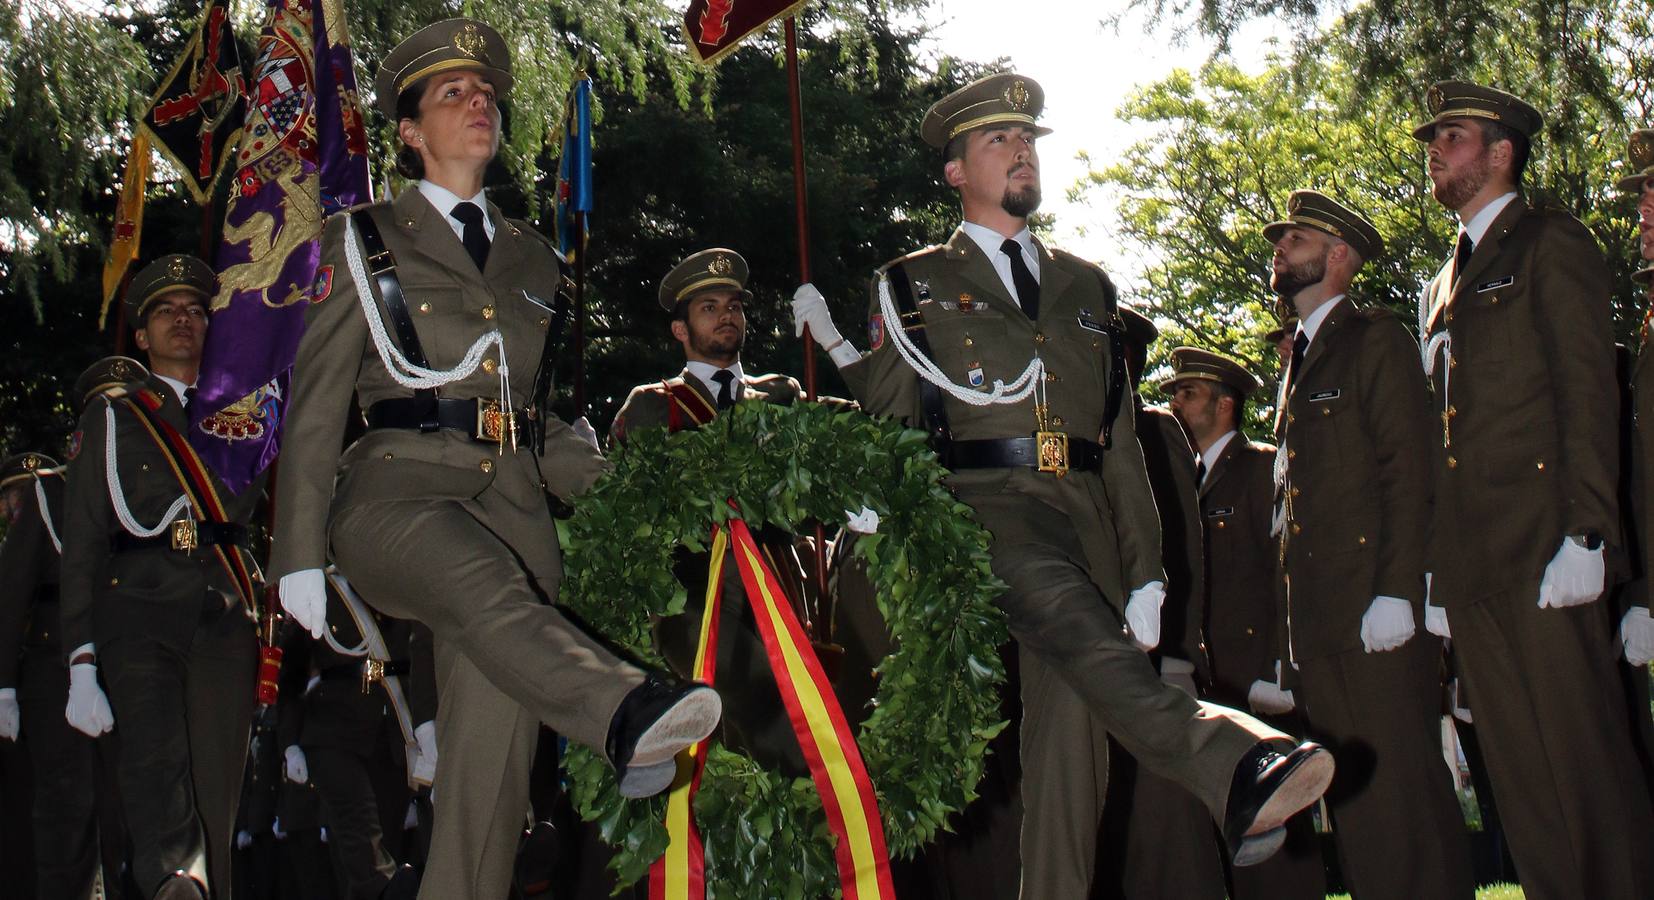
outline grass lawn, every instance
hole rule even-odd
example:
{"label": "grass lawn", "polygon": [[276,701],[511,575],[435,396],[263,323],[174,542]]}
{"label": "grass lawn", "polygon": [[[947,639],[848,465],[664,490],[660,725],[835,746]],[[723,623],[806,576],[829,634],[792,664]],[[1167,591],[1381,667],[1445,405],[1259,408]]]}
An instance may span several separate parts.
{"label": "grass lawn", "polygon": [[[1519,885],[1499,884],[1479,888],[1476,895],[1478,900],[1524,900],[1524,894]],[[1349,900],[1349,894],[1329,895],[1328,900]]]}

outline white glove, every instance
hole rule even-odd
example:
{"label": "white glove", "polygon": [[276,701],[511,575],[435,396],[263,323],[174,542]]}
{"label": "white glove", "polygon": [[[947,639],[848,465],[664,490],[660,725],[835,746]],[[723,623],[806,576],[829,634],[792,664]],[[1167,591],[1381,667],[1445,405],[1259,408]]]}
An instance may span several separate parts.
{"label": "white glove", "polygon": [[284,771],[288,780],[296,784],[303,785],[309,783],[309,775],[306,756],[299,745],[290,745],[284,749]]}
{"label": "white glove", "polygon": [[66,712],[66,719],[72,727],[91,737],[95,738],[112,730],[114,723],[113,713],[106,696],[98,684],[96,663],[80,663],[70,666],[70,684]]}
{"label": "white glove", "polygon": [[1401,646],[1415,633],[1416,625],[1410,603],[1403,599],[1381,595],[1376,597],[1362,617],[1360,634],[1366,653],[1389,651]]}
{"label": "white glove", "polygon": [[1131,592],[1125,610],[1125,619],[1134,644],[1144,651],[1153,650],[1160,642],[1160,610],[1165,597],[1164,582],[1152,581]]}
{"label": "white glove", "polygon": [[241,830],[237,832],[235,839],[235,847],[239,850],[244,850],[251,846],[253,839],[252,835],[247,830]]}
{"label": "white glove", "polygon": [[1266,680],[1260,679],[1253,682],[1248,691],[1248,704],[1254,712],[1269,715],[1283,715],[1292,711],[1295,707],[1295,699],[1292,691],[1282,689],[1276,684]]}
{"label": "white glove", "polygon": [[20,709],[17,701],[15,688],[0,689],[0,739],[16,740],[19,734],[20,720]]}
{"label": "white glove", "polygon": [[864,505],[859,513],[846,510],[847,526],[851,531],[861,534],[872,534],[877,532],[880,520],[876,511]]}
{"label": "white glove", "polygon": [[1624,649],[1624,655],[1627,662],[1635,666],[1644,666],[1654,659],[1654,618],[1650,617],[1649,607],[1633,606],[1627,610],[1620,623],[1620,634]]}
{"label": "white glove", "polygon": [[1546,568],[1541,582],[1538,604],[1541,608],[1563,608],[1592,602],[1602,593],[1605,581],[1605,565],[1602,548],[1588,549],[1569,538],[1564,538],[1559,549]]}
{"label": "white glove", "polygon": [[811,283],[805,283],[796,290],[791,303],[795,328],[795,337],[801,337],[807,326],[812,337],[828,354],[838,368],[842,368],[859,360],[861,356],[854,346],[844,339],[832,321],[825,299]]}
{"label": "white glove", "polygon": [[571,430],[579,437],[584,440],[594,449],[600,449],[598,435],[586,416],[580,416],[570,424]]}
{"label": "white glove", "polygon": [[416,727],[415,733],[418,749],[410,775],[411,779],[422,784],[431,784],[434,780],[438,756],[435,725],[433,721],[426,721]]}
{"label": "white glove", "polygon": [[282,607],[299,625],[311,633],[313,638],[321,639],[326,626],[326,597],[325,576],[322,569],[314,568],[293,572],[281,577],[279,584],[279,593]]}

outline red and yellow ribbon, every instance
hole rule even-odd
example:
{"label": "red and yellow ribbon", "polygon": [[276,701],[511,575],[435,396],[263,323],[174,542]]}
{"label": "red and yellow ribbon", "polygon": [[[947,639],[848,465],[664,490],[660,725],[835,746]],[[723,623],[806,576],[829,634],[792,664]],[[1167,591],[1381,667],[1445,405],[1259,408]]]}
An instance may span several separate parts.
{"label": "red and yellow ribbon", "polygon": [[[807,762],[836,841],[835,854],[845,900],[894,900],[894,893],[882,823],[869,776],[839,703],[780,583],[744,521],[731,519],[727,529],[747,598],[752,605],[769,662],[794,731]],[[680,770],[693,765],[693,775],[669,797],[667,826],[672,841],[664,857],[652,867],[651,900],[699,900],[705,896],[703,846],[692,820],[690,806],[704,767],[704,745],[697,745],[679,759]],[[725,546],[725,529],[717,528],[714,533],[706,606],[696,660],[696,678],[711,684],[716,653],[716,612]]]}

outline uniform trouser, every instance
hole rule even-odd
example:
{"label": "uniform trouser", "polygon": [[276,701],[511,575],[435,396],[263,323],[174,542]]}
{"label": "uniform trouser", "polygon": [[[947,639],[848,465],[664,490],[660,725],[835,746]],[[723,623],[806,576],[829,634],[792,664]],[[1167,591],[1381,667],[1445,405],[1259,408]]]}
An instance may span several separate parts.
{"label": "uniform trouser", "polygon": [[[341,570],[371,603],[389,615],[423,622],[433,633],[438,682],[438,769],[434,783],[434,832],[419,896],[428,900],[496,900],[509,890],[515,848],[529,808],[528,784],[539,722],[602,753],[610,722],[623,697],[644,678],[547,603],[555,597],[558,573],[530,573],[508,541],[485,524],[496,506],[509,507],[510,502],[491,489],[473,500],[415,499],[359,503],[338,512],[331,528],[334,555]],[[523,517],[522,509],[500,509],[501,521]]]}
{"label": "uniform trouser", "polygon": [[100,670],[120,735],[119,787],[132,841],[134,877],[142,891],[153,891],[174,871],[183,870],[205,881],[221,900],[229,894],[232,839],[255,702],[257,647],[253,625],[235,605],[197,627],[187,653],[141,635],[122,635],[99,646]]}
{"label": "uniform trouser", "polygon": [[[60,653],[53,648],[26,652],[22,661],[18,693],[24,743],[28,750],[34,775],[33,826],[35,830],[36,894],[44,900],[80,900],[92,897],[103,861],[99,835],[100,795],[104,787],[102,753],[113,749],[113,735],[95,741],[69,725],[63,712],[67,704],[68,674]],[[120,877],[118,869],[103,873],[105,885],[116,886]],[[119,836],[111,835],[103,843],[115,843]]]}
{"label": "uniform trouser", "polygon": [[1606,604],[1599,602],[1563,609],[1539,609],[1534,594],[1502,592],[1467,604],[1449,606],[1448,614],[1460,675],[1467,692],[1502,823],[1528,900],[1647,898],[1654,895],[1654,874],[1645,844],[1654,827],[1647,787],[1633,758]]}
{"label": "uniform trouser", "polygon": [[[1128,753],[1114,752],[1110,760],[1109,804],[1105,811],[1102,853],[1105,877],[1099,878],[1090,895],[1095,898],[1122,898],[1128,900],[1225,900],[1221,849],[1209,813],[1187,790],[1138,766]],[[1171,671],[1175,666],[1163,666],[1162,680],[1194,696],[1196,688],[1191,674]]]}
{"label": "uniform trouser", "polygon": [[375,900],[396,871],[398,861],[391,848],[400,849],[403,822],[412,791],[407,787],[405,763],[400,760],[403,743],[395,725],[395,747],[390,746],[389,734],[363,747],[304,746],[311,781],[320,796],[323,820],[329,829],[328,848],[340,877],[345,896],[354,900]]}
{"label": "uniform trouser", "polygon": [[[1320,835],[1316,832],[1313,817],[1313,806],[1290,818],[1285,825],[1287,837],[1280,851],[1261,863],[1246,867],[1235,867],[1223,858],[1231,900],[1323,900],[1327,893],[1325,864],[1322,853]],[[1298,737],[1303,733],[1302,723],[1295,717],[1269,717],[1266,722]]]}
{"label": "uniform trouser", "polygon": [[1355,899],[1419,900],[1474,897],[1468,837],[1441,746],[1440,703],[1440,640],[1422,631],[1397,649],[1369,654],[1359,647],[1337,654],[1299,660],[1299,698],[1310,738],[1330,748],[1339,764],[1326,797],[1347,890]]}

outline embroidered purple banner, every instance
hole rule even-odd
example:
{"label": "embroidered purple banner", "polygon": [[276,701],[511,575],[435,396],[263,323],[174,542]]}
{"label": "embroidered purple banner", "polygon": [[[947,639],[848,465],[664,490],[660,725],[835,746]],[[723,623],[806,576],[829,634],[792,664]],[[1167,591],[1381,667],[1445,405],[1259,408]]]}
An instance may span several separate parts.
{"label": "embroidered purple banner", "polygon": [[239,492],[270,464],[277,454],[287,382],[304,324],[304,310],[317,280],[321,229],[327,215],[370,198],[365,134],[341,0],[273,0],[258,42],[247,121],[233,160],[235,172],[216,261],[218,284],[197,392],[190,409],[192,444],[228,487]]}

